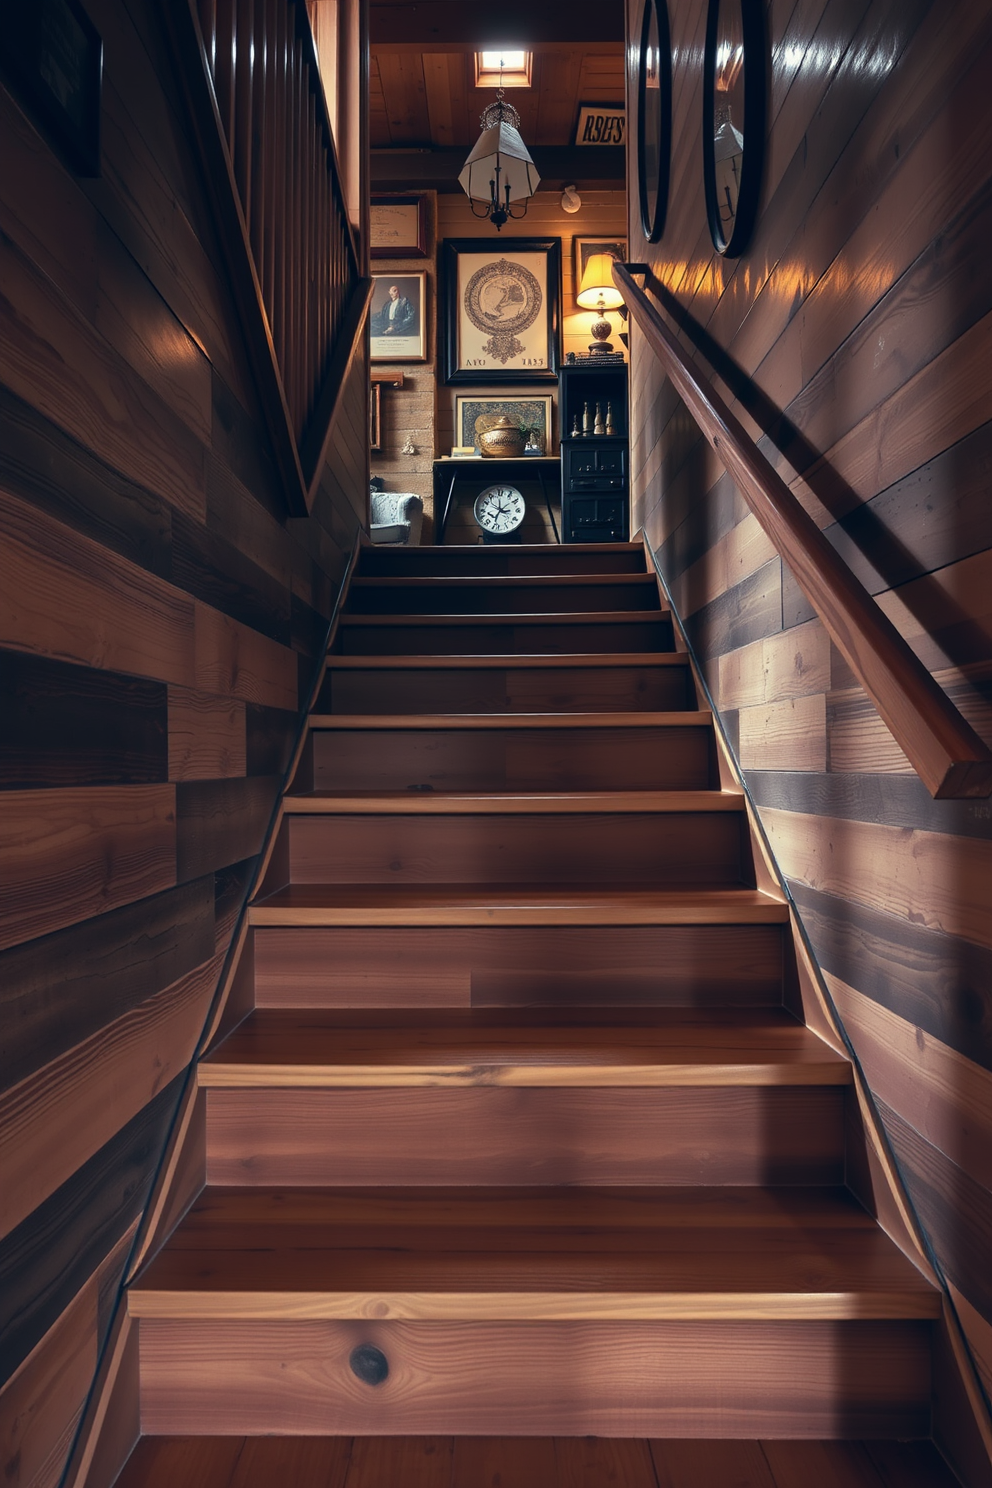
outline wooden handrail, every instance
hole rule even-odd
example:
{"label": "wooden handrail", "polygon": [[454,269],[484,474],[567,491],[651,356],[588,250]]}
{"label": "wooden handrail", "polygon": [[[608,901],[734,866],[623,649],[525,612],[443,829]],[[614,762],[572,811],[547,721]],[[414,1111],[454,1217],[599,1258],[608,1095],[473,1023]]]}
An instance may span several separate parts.
{"label": "wooden handrail", "polygon": [[985,798],[992,794],[992,754],[934,679],[743,428],[705,376],[692,365],[658,309],[632,275],[647,272],[642,266],[614,264],[613,278],[638,329],[662,363],[665,372],[720,459],[894,737],[935,799]]}
{"label": "wooden handrail", "polygon": [[371,293],[349,216],[305,0],[178,0],[165,8],[176,46],[221,240],[290,514],[304,517],[312,504],[338,405],[343,374],[361,346]]}

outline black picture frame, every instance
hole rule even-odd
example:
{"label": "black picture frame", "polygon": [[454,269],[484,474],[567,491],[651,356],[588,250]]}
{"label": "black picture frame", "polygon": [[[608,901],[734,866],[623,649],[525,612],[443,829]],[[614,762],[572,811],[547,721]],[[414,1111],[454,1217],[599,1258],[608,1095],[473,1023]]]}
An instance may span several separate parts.
{"label": "black picture frame", "polygon": [[708,0],[703,86],[703,160],[705,201],[710,234],[715,250],[726,258],[738,258],[750,240],[756,223],[766,148],[765,133],[768,62],[763,0],[731,0],[740,7],[743,51],[744,96],[743,123],[744,150],[741,159],[740,182],[733,227],[729,236],[724,233],[717,191],[717,165],[715,152],[716,92],[716,66],[721,0]]}
{"label": "black picture frame", "polygon": [[[428,222],[426,194],[409,194],[405,195],[373,193],[371,197],[370,256],[374,260],[424,258],[428,256]],[[414,216],[415,224],[412,232],[391,235],[389,241],[377,241],[376,224],[377,208],[384,218],[389,209],[398,209],[398,213],[406,217]]]}
{"label": "black picture frame", "polygon": [[[637,162],[638,202],[642,232],[649,243],[661,240],[667,217],[671,162],[672,109],[672,62],[670,29],[667,0],[644,0],[638,55],[637,91]],[[649,75],[648,54],[652,18],[655,22],[658,38],[658,101],[657,118],[647,105]],[[657,137],[653,141],[657,149],[657,171],[648,168],[649,131]]]}
{"label": "black picture frame", "polygon": [[5,6],[0,51],[0,73],[32,121],[74,173],[82,177],[97,177],[100,173],[100,124],[103,64],[103,40],[78,0],[32,0],[28,3]]}
{"label": "black picture frame", "polygon": [[[560,365],[561,315],[561,238],[512,238],[501,241],[490,238],[444,240],[440,259],[441,279],[443,377],[448,385],[494,385],[556,382]],[[484,339],[489,332],[477,320],[471,323],[469,306],[459,302],[459,273],[465,259],[474,258],[489,260],[495,266],[502,262],[512,264],[519,256],[543,258],[543,274],[536,276],[523,264],[524,273],[537,278],[542,294],[538,315],[519,329],[519,336],[511,326]],[[462,341],[470,337],[481,342],[484,355],[470,356]],[[539,355],[541,366],[532,365],[532,357]],[[469,283],[486,267],[480,264]],[[523,346],[522,352],[512,351],[513,346]]]}

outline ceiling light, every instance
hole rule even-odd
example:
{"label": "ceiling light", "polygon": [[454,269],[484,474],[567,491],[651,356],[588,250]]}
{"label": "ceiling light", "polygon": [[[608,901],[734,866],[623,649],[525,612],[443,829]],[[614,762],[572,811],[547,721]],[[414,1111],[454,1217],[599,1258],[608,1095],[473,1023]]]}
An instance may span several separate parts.
{"label": "ceiling light", "polygon": [[[489,219],[499,232],[507,220],[523,217],[527,209],[527,200],[537,189],[541,179],[519,131],[520,117],[512,105],[505,102],[501,87],[495,102],[487,106],[481,117],[482,134],[469,155],[459,176],[459,182],[469,198],[474,217]],[[511,202],[523,202],[522,210],[513,212]],[[482,211],[476,211],[476,203],[482,204]]]}

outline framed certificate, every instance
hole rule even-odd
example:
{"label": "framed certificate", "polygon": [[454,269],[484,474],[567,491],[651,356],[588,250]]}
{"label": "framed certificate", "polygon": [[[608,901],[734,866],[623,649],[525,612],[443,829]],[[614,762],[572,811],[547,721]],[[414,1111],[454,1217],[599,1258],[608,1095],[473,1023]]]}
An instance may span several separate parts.
{"label": "framed certificate", "polygon": [[512,239],[502,243],[486,239],[446,239],[442,246],[444,311],[444,375],[448,384],[489,384],[556,381],[559,368],[561,239]]}
{"label": "framed certificate", "polygon": [[388,258],[415,258],[427,256],[427,198],[423,195],[397,196],[373,195],[371,200],[370,219],[370,254],[373,259]]}

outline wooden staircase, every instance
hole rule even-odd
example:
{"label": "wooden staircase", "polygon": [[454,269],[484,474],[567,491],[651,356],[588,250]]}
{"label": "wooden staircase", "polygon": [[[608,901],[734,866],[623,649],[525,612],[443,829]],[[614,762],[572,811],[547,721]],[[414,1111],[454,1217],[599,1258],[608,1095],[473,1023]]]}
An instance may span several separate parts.
{"label": "wooden staircase", "polygon": [[[743,797],[720,761],[711,715],[697,707],[692,675],[639,544],[575,547],[365,550],[351,589],[264,880],[250,910],[250,935],[239,983],[252,1011],[197,1067],[203,1118],[188,1140],[203,1153],[206,1186],[130,1287],[128,1306],[139,1325],[141,1432],[163,1438],[209,1438],[322,1437],[327,1462],[353,1436],[357,1461],[374,1451],[413,1452],[421,1468],[354,1477],[355,1484],[551,1484],[547,1439],[562,1438],[555,1461],[595,1459],[576,1439],[601,1436],[621,1468],[562,1472],[562,1484],[873,1483],[949,1482],[930,1447],[931,1333],[940,1298],[845,1186],[858,1119],[849,1064],[800,1021],[786,903],[758,884]],[[861,1453],[859,1473],[775,1475],[786,1445],[771,1443],[752,1478],[676,1473],[677,1452],[721,1440],[802,1439],[822,1453]],[[504,1447],[514,1467],[458,1476],[466,1439],[526,1439]],[[147,1441],[124,1474],[128,1485],[158,1481]],[[162,1443],[162,1482],[183,1478],[176,1440]],[[915,1438],[913,1447],[821,1445],[856,1439]]]}

